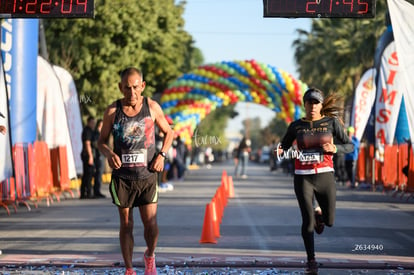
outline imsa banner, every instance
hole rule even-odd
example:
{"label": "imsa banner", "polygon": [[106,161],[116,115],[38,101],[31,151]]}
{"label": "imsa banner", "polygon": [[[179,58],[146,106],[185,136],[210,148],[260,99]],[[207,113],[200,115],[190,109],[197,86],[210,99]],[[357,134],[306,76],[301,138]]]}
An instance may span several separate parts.
{"label": "imsa banner", "polygon": [[384,49],[381,59],[377,88],[377,93],[375,105],[375,137],[377,146],[381,146],[385,144],[393,144],[400,108],[403,92],[403,83],[400,65],[394,41],[393,41]]}

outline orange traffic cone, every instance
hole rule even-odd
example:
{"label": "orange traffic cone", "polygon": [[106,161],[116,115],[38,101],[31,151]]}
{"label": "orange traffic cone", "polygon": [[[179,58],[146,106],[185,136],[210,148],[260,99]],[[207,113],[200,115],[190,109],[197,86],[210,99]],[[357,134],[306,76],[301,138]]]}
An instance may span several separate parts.
{"label": "orange traffic cone", "polygon": [[220,237],[220,222],[218,216],[216,204],[216,202],[215,198],[213,198],[210,204],[211,204],[211,209],[213,213],[212,216],[213,229],[215,237],[218,238]]}
{"label": "orange traffic cone", "polygon": [[217,241],[215,237],[213,226],[213,218],[212,214],[213,214],[211,207],[211,204],[207,204],[206,207],[204,219],[204,222],[201,236],[200,243],[217,243]]}
{"label": "orange traffic cone", "polygon": [[230,198],[234,198],[234,188],[232,176],[228,176],[228,197]]}
{"label": "orange traffic cone", "polygon": [[222,178],[227,177],[227,173],[226,170],[223,170],[222,174]]}
{"label": "orange traffic cone", "polygon": [[216,212],[218,219],[219,222],[221,223],[222,218],[224,210],[225,205],[224,207],[225,202],[223,200],[223,196],[220,190],[222,189],[217,189],[214,197],[212,198],[215,200]]}

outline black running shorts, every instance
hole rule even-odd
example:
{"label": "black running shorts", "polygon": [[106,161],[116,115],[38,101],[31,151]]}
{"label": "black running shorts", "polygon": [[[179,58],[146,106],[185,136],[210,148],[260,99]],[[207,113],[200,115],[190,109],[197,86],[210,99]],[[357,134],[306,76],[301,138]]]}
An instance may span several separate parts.
{"label": "black running shorts", "polygon": [[112,174],[111,182],[109,186],[109,190],[114,204],[122,208],[131,208],[158,202],[158,188],[156,172],[149,177],[144,179],[135,180],[124,179]]}

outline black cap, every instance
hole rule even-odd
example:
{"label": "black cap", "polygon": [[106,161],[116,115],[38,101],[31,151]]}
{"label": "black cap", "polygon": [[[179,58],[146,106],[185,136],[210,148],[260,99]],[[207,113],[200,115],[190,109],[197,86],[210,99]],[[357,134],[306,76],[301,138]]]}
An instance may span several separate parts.
{"label": "black cap", "polygon": [[303,97],[303,101],[306,102],[306,101],[315,100],[319,102],[319,103],[323,103],[324,99],[322,92],[320,90],[313,88],[309,88],[305,93]]}

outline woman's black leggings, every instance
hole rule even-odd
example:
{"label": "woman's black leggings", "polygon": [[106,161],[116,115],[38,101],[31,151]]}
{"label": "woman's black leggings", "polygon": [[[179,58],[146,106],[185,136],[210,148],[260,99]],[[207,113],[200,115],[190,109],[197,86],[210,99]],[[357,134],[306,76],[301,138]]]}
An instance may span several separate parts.
{"label": "woman's black leggings", "polygon": [[315,197],[322,210],[323,219],[326,226],[333,226],[335,216],[336,194],[336,187],[335,183],[334,172],[327,172],[323,173],[308,175],[294,175],[294,188],[301,212],[302,218],[302,226],[301,231],[307,255],[308,261],[315,258],[314,241],[314,230],[315,222],[313,201]]}

